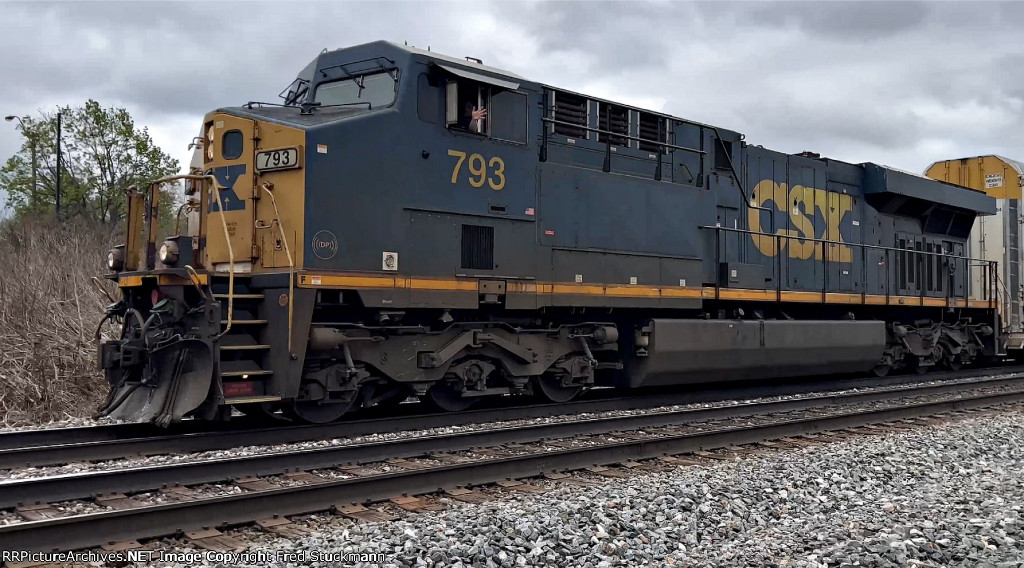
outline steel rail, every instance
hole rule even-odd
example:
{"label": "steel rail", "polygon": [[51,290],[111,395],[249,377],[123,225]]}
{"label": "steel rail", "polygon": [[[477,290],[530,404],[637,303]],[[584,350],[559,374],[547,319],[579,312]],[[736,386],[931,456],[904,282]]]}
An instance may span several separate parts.
{"label": "steel rail", "polygon": [[507,479],[529,478],[549,472],[712,449],[827,431],[1024,401],[1024,390],[1006,393],[911,405],[888,409],[857,412],[690,434],[629,441],[488,459],[478,461],[246,493],[210,499],[158,505],[0,526],[0,550],[50,551],[82,549],[109,542],[158,537],[196,529],[233,526],[276,515],[304,514],[328,510],[340,505],[381,501],[399,494],[420,494],[467,485],[481,485]]}
{"label": "steel rail", "polygon": [[[26,504],[49,503],[115,492],[128,494],[157,489],[167,486],[222,482],[242,477],[271,475],[360,463],[368,463],[476,448],[640,429],[807,410],[832,406],[843,406],[965,391],[962,383],[859,393],[852,393],[701,409],[694,409],[588,419],[505,428],[498,427],[474,431],[341,446],[334,446],[123,469],[110,470],[0,482],[0,509]],[[1024,377],[1011,377],[977,383],[977,388],[1019,384],[1024,387]]]}
{"label": "steel rail", "polygon": [[377,418],[364,418],[327,424],[278,426],[235,429],[229,427],[210,430],[203,423],[188,421],[169,431],[147,424],[129,424],[19,431],[0,434],[0,469],[47,466],[82,461],[94,461],[139,456],[224,449],[255,444],[268,445],[490,422],[550,417],[561,415],[653,408],[663,406],[793,395],[857,388],[882,388],[912,383],[1007,375],[1024,371],[1024,365],[925,375],[908,375],[876,379],[841,379],[837,381],[758,385],[753,387],[671,392],[610,398],[603,395],[606,389],[591,391],[591,398],[568,402],[486,408],[455,413],[415,414],[420,405],[410,404],[409,414]]}

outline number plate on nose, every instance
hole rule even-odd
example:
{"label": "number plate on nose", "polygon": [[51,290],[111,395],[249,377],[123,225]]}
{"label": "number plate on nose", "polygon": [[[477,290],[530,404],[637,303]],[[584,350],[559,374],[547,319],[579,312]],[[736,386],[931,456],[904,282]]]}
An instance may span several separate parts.
{"label": "number plate on nose", "polygon": [[256,155],[256,169],[261,172],[297,168],[301,166],[300,153],[298,148],[284,148],[280,149],[258,152]]}

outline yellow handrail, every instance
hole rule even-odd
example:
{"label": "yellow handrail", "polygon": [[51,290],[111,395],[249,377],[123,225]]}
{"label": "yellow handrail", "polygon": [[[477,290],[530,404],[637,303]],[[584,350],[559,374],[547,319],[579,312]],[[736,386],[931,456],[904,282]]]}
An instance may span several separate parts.
{"label": "yellow handrail", "polygon": [[271,189],[273,183],[265,182],[260,186],[266,194],[270,197],[275,213],[275,218],[273,221],[277,223],[289,264],[289,287],[288,310],[288,350],[291,355],[292,349],[293,313],[294,279],[294,262],[291,254],[289,245],[278,208],[276,204],[276,200]]}
{"label": "yellow handrail", "polygon": [[[224,233],[229,259],[229,274],[227,326],[214,340],[218,340],[230,331],[233,319],[234,268],[234,259],[230,236],[225,216],[219,189],[219,184],[214,176],[210,175],[182,174],[177,174],[158,179],[151,184],[151,188],[170,181],[187,180],[210,181],[211,192],[216,196],[218,208],[222,213],[220,216]],[[152,229],[152,218],[150,219],[150,242],[154,244]]]}

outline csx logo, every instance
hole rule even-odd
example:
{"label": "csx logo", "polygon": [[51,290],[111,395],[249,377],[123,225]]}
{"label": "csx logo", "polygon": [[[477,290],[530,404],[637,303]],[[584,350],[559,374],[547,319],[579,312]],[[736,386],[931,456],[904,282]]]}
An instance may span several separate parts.
{"label": "csx logo", "polygon": [[[832,241],[845,242],[840,231],[840,225],[845,215],[853,210],[853,200],[849,195],[796,185],[788,189],[786,184],[779,184],[769,180],[761,180],[754,189],[751,199],[754,205],[771,208],[772,206],[788,214],[793,229],[778,229],[775,233],[784,237],[779,239],[766,235],[750,235],[760,253],[773,258],[788,247],[790,258],[823,260],[824,256],[821,243],[803,240],[807,238],[814,238]],[[828,250],[827,256],[830,262],[852,262],[852,252],[850,247],[842,244],[827,244]],[[748,209],[748,229],[755,232],[767,232],[771,227],[761,227],[761,210]],[[824,230],[816,230],[814,223],[816,211],[820,211],[824,222]]]}

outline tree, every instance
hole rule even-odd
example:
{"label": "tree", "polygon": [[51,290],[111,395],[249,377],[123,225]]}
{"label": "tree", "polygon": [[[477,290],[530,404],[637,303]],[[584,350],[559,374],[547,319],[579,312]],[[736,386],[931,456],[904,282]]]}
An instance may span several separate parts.
{"label": "tree", "polygon": [[[61,141],[62,154],[61,183],[61,214],[63,218],[78,217],[104,224],[116,224],[124,219],[126,206],[125,192],[132,186],[144,190],[151,181],[179,172],[179,163],[162,151],[153,141],[146,127],[138,128],[125,108],[104,108],[91,98],[81,107],[65,107],[58,109],[62,118]],[[18,216],[39,216],[54,212],[56,189],[56,112],[43,112],[39,118],[24,118],[20,125],[26,139],[20,151],[9,159],[0,171],[0,186],[8,192],[8,204]],[[167,219],[173,208],[175,199],[168,195],[162,198],[162,218]],[[35,173],[33,177],[32,149],[34,145],[36,154]]]}

